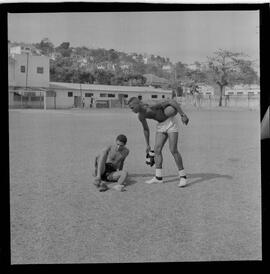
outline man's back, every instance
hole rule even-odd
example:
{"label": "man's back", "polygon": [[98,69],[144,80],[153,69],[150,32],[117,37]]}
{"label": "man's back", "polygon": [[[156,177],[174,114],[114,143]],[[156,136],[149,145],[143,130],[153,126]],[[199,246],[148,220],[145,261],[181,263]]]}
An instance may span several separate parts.
{"label": "man's back", "polygon": [[151,119],[155,120],[159,122],[164,122],[167,118],[164,113],[164,107],[163,107],[160,105],[155,105],[149,106],[151,105],[145,105],[146,112],[144,113],[139,113],[139,119]]}

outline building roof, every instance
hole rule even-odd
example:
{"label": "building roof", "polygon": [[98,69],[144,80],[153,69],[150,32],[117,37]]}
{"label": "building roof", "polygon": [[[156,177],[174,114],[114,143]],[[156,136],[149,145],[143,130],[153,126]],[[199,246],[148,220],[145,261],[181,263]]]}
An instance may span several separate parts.
{"label": "building roof", "polygon": [[65,90],[68,89],[77,90],[102,91],[109,92],[113,91],[120,92],[131,92],[158,93],[171,93],[171,90],[167,90],[158,88],[151,87],[137,86],[121,86],[107,85],[87,84],[74,83],[54,82],[50,82],[49,85],[50,88],[61,89]]}
{"label": "building roof", "polygon": [[155,75],[151,74],[146,74],[142,75],[148,80],[146,82],[149,84],[167,84],[170,82],[167,79],[159,77]]}

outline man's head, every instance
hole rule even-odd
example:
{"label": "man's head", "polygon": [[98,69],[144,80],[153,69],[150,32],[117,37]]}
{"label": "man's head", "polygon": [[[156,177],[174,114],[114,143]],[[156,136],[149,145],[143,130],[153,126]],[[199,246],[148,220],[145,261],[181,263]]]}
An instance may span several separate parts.
{"label": "man's head", "polygon": [[125,135],[121,134],[117,136],[116,141],[117,150],[122,150],[125,145],[126,145],[127,141],[127,137]]}
{"label": "man's head", "polygon": [[128,104],[130,108],[134,113],[138,113],[141,109],[141,102],[139,98],[135,97],[131,97],[128,102]]}

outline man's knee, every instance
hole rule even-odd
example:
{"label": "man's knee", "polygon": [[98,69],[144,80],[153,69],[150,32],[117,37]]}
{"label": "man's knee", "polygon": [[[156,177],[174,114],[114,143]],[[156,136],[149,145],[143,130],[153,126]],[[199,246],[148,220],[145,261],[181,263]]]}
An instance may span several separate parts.
{"label": "man's knee", "polygon": [[126,178],[128,176],[128,172],[123,170],[121,172],[121,176]]}
{"label": "man's knee", "polygon": [[179,152],[177,146],[170,146],[169,148],[171,153],[174,155],[174,154],[178,154]]}
{"label": "man's knee", "polygon": [[154,151],[155,155],[160,155],[162,151],[162,147],[158,145],[154,147]]}

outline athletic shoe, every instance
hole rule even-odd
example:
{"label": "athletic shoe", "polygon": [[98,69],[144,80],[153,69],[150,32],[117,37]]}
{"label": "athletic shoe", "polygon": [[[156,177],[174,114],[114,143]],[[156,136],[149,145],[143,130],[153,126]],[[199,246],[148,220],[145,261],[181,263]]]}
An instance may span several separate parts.
{"label": "athletic shoe", "polygon": [[118,191],[124,191],[124,185],[118,185],[120,184],[113,186],[112,188]]}
{"label": "athletic shoe", "polygon": [[152,178],[152,179],[145,181],[146,184],[161,183],[163,183],[163,180],[162,179],[158,179],[155,177]]}
{"label": "athletic shoe", "polygon": [[109,189],[109,188],[106,184],[102,182],[100,185],[99,190],[101,192],[103,192]]}
{"label": "athletic shoe", "polygon": [[185,187],[187,184],[187,180],[186,176],[181,176],[180,179],[180,183],[179,181],[178,187]]}

